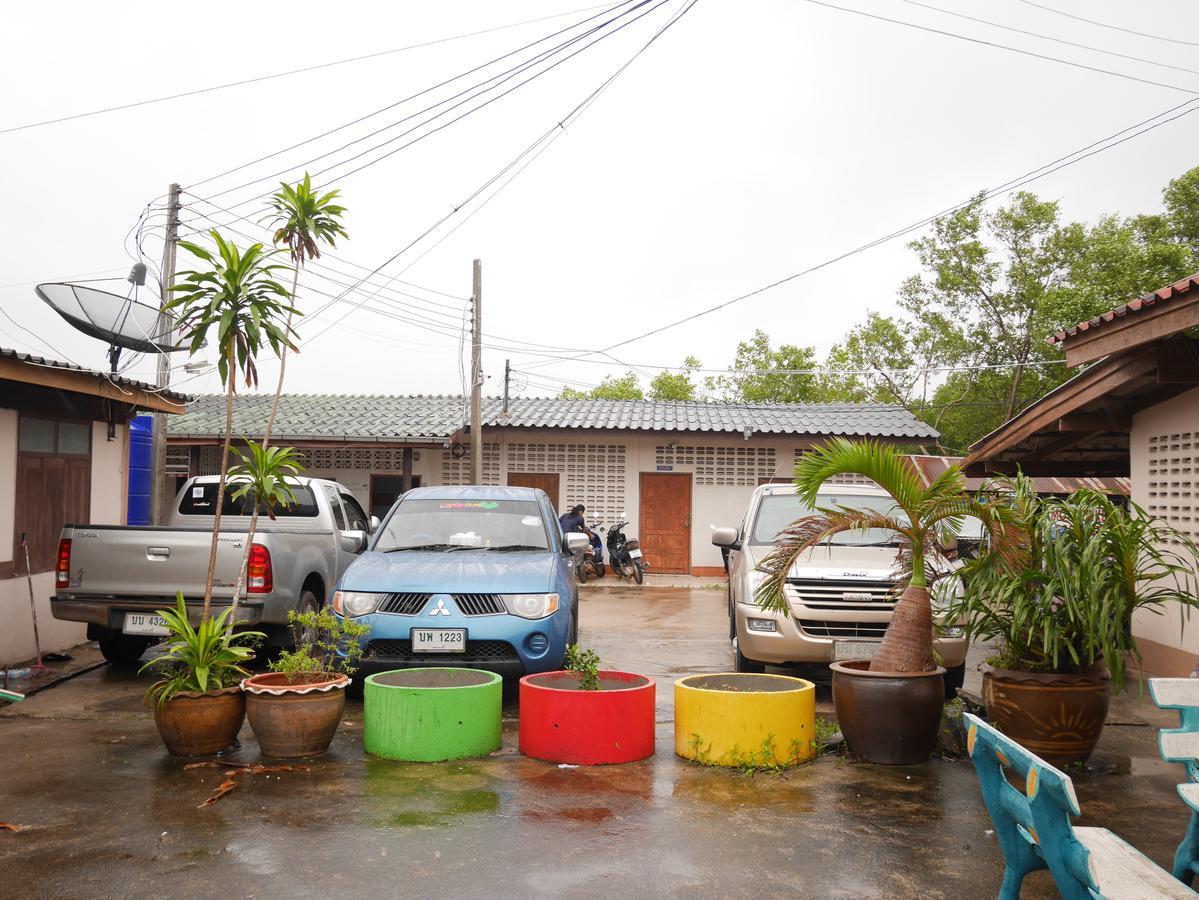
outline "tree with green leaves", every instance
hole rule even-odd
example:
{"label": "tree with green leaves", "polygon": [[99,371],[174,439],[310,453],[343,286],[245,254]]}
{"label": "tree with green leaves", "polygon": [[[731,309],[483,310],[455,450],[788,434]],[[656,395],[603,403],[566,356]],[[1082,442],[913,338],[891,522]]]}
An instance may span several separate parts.
{"label": "tree with green leaves", "polygon": [[783,344],[776,349],[771,346],[770,337],[764,330],[756,329],[751,339],[738,344],[735,359],[727,375],[713,376],[704,380],[708,390],[725,402],[784,403],[814,402],[822,399],[820,383],[817,375],[805,374],[817,366],[814,348]]}
{"label": "tree with green leaves", "polygon": [[[913,673],[934,669],[932,637],[933,625],[929,583],[943,549],[957,534],[962,520],[970,515],[985,524],[993,553],[1005,553],[1011,550],[1004,524],[1004,506],[976,501],[965,493],[965,480],[958,466],[950,466],[926,487],[900,449],[877,442],[835,438],[802,456],[795,469],[796,492],[815,512],[792,523],[780,533],[776,547],[759,566],[767,575],[754,595],[761,608],[790,612],[783,588],[794,564],[803,555],[839,533],[877,529],[889,531],[900,539],[905,557],[904,587],[884,636],[870,665],[870,670]],[[831,478],[845,473],[865,476],[880,485],[894,501],[893,511],[840,506],[824,509],[816,507],[820,487]]]}
{"label": "tree with green leaves", "polygon": [[650,383],[648,396],[651,400],[664,401],[695,401],[698,396],[698,386],[692,381],[691,374],[702,365],[695,356],[687,356],[678,372],[663,369]]}
{"label": "tree with green leaves", "polygon": [[227,482],[234,399],[239,371],[247,387],[258,387],[256,358],[267,346],[277,355],[292,344],[293,333],[288,322],[293,311],[290,294],[276,275],[288,267],[272,261],[278,251],[269,251],[259,242],[242,251],[213,228],[209,233],[215,245],[215,252],[189,241],[178,243],[205,267],[179,273],[179,282],[172,287],[174,295],[163,307],[176,315],[180,332],[185,336],[191,356],[208,343],[217,353],[217,369],[225,389],[226,417],[207,577],[203,605],[203,618],[210,616],[221,516]]}
{"label": "tree with green leaves", "polygon": [[622,376],[608,375],[602,380],[600,384],[588,391],[582,391],[565,386],[559,397],[567,399],[643,400],[645,395],[640,386],[637,374],[631,371]]}
{"label": "tree with green leaves", "polygon": [[234,447],[232,451],[239,461],[229,472],[234,486],[232,498],[253,506],[243,556],[233,594],[232,605],[236,610],[246,581],[250,553],[260,514],[264,510],[272,522],[276,517],[275,508],[292,506],[296,501],[293,484],[304,471],[296,449],[288,447],[269,447],[264,443],[248,442],[245,453]]}
{"label": "tree with green leaves", "polygon": [[[335,202],[339,194],[337,189],[322,194],[312,189],[310,175],[305,171],[304,178],[293,187],[285,183],[281,184],[279,191],[272,195],[269,205],[274,245],[286,247],[292,263],[293,273],[291,293],[293,310],[288,314],[287,327],[291,331],[293,316],[299,312],[294,308],[301,270],[307,261],[321,257],[321,246],[335,247],[337,237],[349,237],[340,220],[347,209]],[[288,346],[285,344],[279,357],[280,365],[276,389],[263,437],[263,448],[268,447],[278,412],[285,374]]]}

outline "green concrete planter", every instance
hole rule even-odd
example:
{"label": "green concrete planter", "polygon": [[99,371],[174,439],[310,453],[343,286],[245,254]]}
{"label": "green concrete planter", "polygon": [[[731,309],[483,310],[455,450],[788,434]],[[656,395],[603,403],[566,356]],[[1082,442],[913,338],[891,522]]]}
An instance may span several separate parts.
{"label": "green concrete planter", "polygon": [[416,668],[379,673],[369,676],[364,683],[364,745],[367,752],[377,757],[407,761],[438,761],[488,755],[501,747],[502,711],[502,678],[498,674],[466,668]]}

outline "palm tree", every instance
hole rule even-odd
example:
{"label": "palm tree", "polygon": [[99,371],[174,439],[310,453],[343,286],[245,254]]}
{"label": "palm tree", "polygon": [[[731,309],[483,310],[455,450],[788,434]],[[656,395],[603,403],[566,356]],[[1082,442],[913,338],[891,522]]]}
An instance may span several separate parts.
{"label": "palm tree", "polygon": [[964,478],[958,466],[950,467],[925,488],[910,462],[897,449],[877,442],[835,438],[803,456],[796,466],[795,481],[799,496],[809,507],[815,505],[820,487],[833,476],[854,473],[871,479],[891,495],[895,508],[886,511],[833,507],[799,519],[781,532],[776,546],[759,567],[768,574],[754,595],[760,608],[790,612],[783,591],[789,571],[800,556],[838,533],[883,528],[901,537],[901,583],[907,582],[892,614],[892,620],[871,663],[870,670],[912,673],[933,670],[932,638],[933,622],[928,586],[942,549],[956,534],[961,520],[968,515],[982,520],[997,549],[1005,546],[1002,507],[966,496]]}
{"label": "palm tree", "polygon": [[294,490],[289,480],[293,480],[304,471],[295,448],[283,447],[269,448],[264,444],[248,443],[246,453],[234,447],[232,452],[241,461],[230,470],[230,477],[237,481],[231,496],[236,500],[249,500],[253,505],[245,549],[233,595],[232,608],[237,608],[246,579],[251,548],[260,513],[264,508],[272,522],[276,518],[275,511],[276,506],[290,506],[296,502]]}
{"label": "palm tree", "polygon": [[[287,247],[293,265],[293,283],[291,293],[294,303],[300,272],[307,260],[319,258],[321,245],[335,246],[336,237],[349,237],[339,219],[345,212],[345,207],[334,203],[340,191],[334,190],[321,195],[311,187],[310,176],[306,171],[303,179],[293,188],[284,182],[271,199],[273,241],[276,246],[283,245]],[[287,350],[286,345],[280,355],[280,369],[270,414],[264,431],[263,448],[268,447],[278,411],[285,374]],[[288,316],[287,327],[291,329],[293,310]]]}
{"label": "palm tree", "polygon": [[248,388],[258,386],[256,357],[267,344],[278,355],[291,344],[291,328],[283,320],[294,312],[287,289],[274,278],[276,273],[287,266],[270,262],[278,251],[269,251],[259,242],[242,252],[213,229],[210,234],[216,246],[216,253],[192,242],[180,241],[180,245],[208,267],[179,273],[180,282],[171,288],[177,294],[164,307],[177,312],[180,330],[189,340],[189,353],[194,355],[206,342],[214,329],[218,371],[226,392],[226,420],[203,610],[205,620],[210,614],[222,507],[227,479],[235,391],[238,370]]}

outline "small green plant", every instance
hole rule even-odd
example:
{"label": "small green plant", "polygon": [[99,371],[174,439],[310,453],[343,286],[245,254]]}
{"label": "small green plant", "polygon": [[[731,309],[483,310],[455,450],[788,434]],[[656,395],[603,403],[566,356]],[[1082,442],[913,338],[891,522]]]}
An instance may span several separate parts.
{"label": "small green plant", "polygon": [[234,631],[231,617],[232,609],[228,608],[215,618],[205,616],[197,629],[190,624],[182,592],[176,592],[176,608],[160,610],[155,613],[163,618],[169,631],[165,653],[144,665],[140,671],[153,670],[161,676],[146,692],[146,703],[155,702],[160,706],[181,692],[205,692],[222,689],[237,683],[248,674],[242,665],[254,657],[253,647],[266,635],[255,631]]}
{"label": "small green plant", "polygon": [[292,684],[305,683],[314,675],[325,673],[352,674],[356,669],[363,652],[359,639],[370,632],[370,626],[339,618],[327,607],[317,611],[289,612],[289,625],[294,639],[294,650],[284,650],[268,665],[271,671],[284,673]]}
{"label": "small green plant", "polygon": [[600,663],[600,657],[595,650],[581,648],[578,644],[567,646],[564,664],[565,668],[579,675],[578,689],[592,691],[600,689],[598,670]]}
{"label": "small green plant", "polygon": [[818,749],[825,744],[831,743],[836,739],[840,739],[841,731],[839,724],[835,720],[822,717],[816,717],[815,722],[815,744]]}

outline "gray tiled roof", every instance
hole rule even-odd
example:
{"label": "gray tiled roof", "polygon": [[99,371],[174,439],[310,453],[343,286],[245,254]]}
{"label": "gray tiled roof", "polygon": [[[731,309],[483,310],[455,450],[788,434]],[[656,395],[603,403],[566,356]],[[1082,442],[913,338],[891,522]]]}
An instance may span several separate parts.
{"label": "gray tiled roof", "polygon": [[[747,427],[760,434],[876,436],[880,437],[935,439],[939,433],[901,407],[872,404],[730,404],[711,402],[627,401],[523,397],[511,399],[508,417],[503,417],[500,398],[484,398],[482,413],[483,426],[743,433]],[[418,440],[443,439],[462,428],[465,420],[462,397],[431,396],[284,394],[273,434],[283,440]],[[210,438],[224,433],[224,396],[205,394],[189,405],[185,413],[169,419],[169,432],[172,437]],[[253,437],[262,434],[273,397],[268,394],[248,394],[235,399],[234,435]]]}
{"label": "gray tiled roof", "polygon": [[[39,367],[67,370],[95,376],[99,379],[104,379],[119,386],[132,387],[151,392],[160,391],[155,385],[121,376],[83,367],[77,364],[43,357],[9,348],[0,347],[0,359],[12,359],[22,363]],[[189,399],[188,395],[173,390],[162,390],[161,395],[169,400],[174,401],[175,405]]]}

